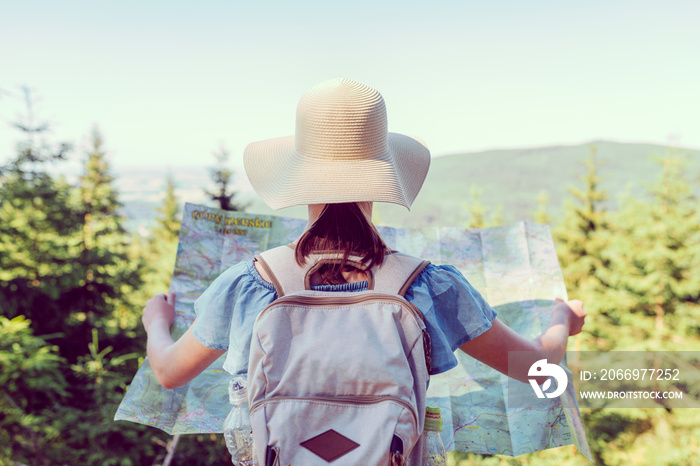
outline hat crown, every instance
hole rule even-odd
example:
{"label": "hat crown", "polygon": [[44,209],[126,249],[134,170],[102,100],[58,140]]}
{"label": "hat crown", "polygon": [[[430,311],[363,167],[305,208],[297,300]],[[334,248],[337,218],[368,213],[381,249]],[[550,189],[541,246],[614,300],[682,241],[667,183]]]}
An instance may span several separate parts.
{"label": "hat crown", "polygon": [[320,83],[306,92],[301,99],[297,107],[296,122],[295,149],[300,153],[312,158],[335,159],[369,159],[379,157],[388,152],[388,130],[386,106],[380,93],[367,85],[348,79],[335,79]]}
{"label": "hat crown", "polygon": [[410,208],[422,185],[430,164],[430,152],[422,141],[402,134],[388,132],[386,108],[382,96],[373,88],[349,79],[337,79],[316,85],[304,94],[297,107],[296,135],[249,143],[244,152],[245,169],[252,186],[264,201],[275,210],[296,205],[371,201],[395,203]]}

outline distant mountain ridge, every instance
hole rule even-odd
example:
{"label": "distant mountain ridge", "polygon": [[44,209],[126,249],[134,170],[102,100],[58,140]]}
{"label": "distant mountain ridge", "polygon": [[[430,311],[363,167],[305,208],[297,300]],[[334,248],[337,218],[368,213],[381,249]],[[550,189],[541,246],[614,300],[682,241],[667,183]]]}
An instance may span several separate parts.
{"label": "distant mountain ridge", "polygon": [[[620,195],[629,189],[633,195],[643,192],[643,183],[654,183],[662,167],[652,159],[670,150],[687,155],[688,169],[694,174],[700,173],[700,150],[678,148],[670,149],[661,145],[604,141],[593,141],[584,144],[493,150],[435,157],[423,187],[410,212],[399,206],[380,204],[375,205],[379,222],[388,225],[419,228],[429,224],[463,226],[468,222],[472,186],[482,191],[480,202],[488,211],[502,206],[502,216],[505,223],[521,220],[532,220],[530,214],[538,208],[538,195],[544,191],[549,196],[548,211],[556,219],[562,213],[564,199],[571,198],[569,187],[583,187],[577,178],[587,170],[581,164],[588,156],[593,145],[596,149],[602,178],[601,187],[607,191],[609,207],[614,207]],[[143,231],[149,227],[164,193],[165,170],[129,169],[115,172],[129,229]],[[175,178],[179,202],[209,203],[202,191],[209,183],[206,167],[182,167],[171,170]],[[252,201],[249,212],[305,218],[306,210],[303,206],[273,211],[251,193],[243,172],[236,171],[234,180],[242,191],[241,197]]]}
{"label": "distant mountain ridge", "polygon": [[480,202],[486,208],[492,210],[502,206],[503,222],[508,223],[520,220],[531,220],[531,215],[538,207],[537,197],[544,191],[548,197],[548,212],[556,219],[561,215],[565,199],[573,199],[569,191],[572,186],[583,188],[583,184],[578,178],[587,171],[582,164],[588,157],[592,147],[596,147],[596,158],[599,163],[599,173],[602,178],[601,188],[607,191],[609,207],[615,208],[620,196],[629,189],[633,195],[643,192],[644,184],[655,183],[661,171],[661,165],[653,160],[655,156],[661,156],[668,150],[687,155],[688,169],[697,174],[700,170],[700,150],[677,148],[670,149],[661,145],[604,141],[593,141],[584,144],[498,150],[451,155],[434,158],[424,185],[410,213],[400,208],[379,206],[379,219],[387,223],[409,227],[418,227],[430,223],[460,226],[468,222],[472,186],[482,191]]}

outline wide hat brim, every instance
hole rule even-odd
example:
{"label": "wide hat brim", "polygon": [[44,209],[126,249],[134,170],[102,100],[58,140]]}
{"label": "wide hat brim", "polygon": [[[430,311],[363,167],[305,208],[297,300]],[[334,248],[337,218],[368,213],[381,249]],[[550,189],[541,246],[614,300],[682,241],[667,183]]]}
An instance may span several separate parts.
{"label": "wide hat brim", "polygon": [[295,136],[284,137],[249,143],[244,152],[245,170],[251,184],[260,197],[274,210],[299,205],[357,202],[369,201],[391,203],[401,205],[409,209],[422,186],[430,166],[430,153],[423,142],[405,135],[389,132],[387,139],[387,149],[382,153],[368,158],[320,157],[300,153],[295,149]]}

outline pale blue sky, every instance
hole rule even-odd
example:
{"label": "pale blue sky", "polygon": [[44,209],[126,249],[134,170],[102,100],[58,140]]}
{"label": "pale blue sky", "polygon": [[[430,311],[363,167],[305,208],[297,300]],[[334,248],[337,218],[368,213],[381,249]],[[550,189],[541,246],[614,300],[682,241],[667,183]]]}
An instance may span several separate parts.
{"label": "pale blue sky", "polygon": [[526,1],[342,2],[234,2],[230,1],[166,2],[128,1],[117,2],[55,1],[5,2],[0,10],[0,99],[0,161],[12,153],[17,134],[7,126],[22,110],[19,85],[28,85],[35,90],[37,112],[53,124],[53,140],[68,139],[80,144],[95,123],[102,130],[115,167],[149,166],[211,165],[211,152],[224,142],[237,164],[247,142],[293,134],[296,103],[306,89],[329,78],[349,77],[378,88],[387,102],[390,130],[423,138],[435,155],[502,147],[572,144],[598,138],[700,147],[700,1]]}

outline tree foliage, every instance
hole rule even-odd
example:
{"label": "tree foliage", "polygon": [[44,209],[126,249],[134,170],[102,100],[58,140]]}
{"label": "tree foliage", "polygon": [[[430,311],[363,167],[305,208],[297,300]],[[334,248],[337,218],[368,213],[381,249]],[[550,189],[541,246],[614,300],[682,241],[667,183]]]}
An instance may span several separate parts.
{"label": "tree foliage", "polygon": [[180,218],[180,209],[175,192],[176,187],[174,178],[172,174],[166,175],[165,190],[165,195],[162,205],[156,209],[158,216],[156,219],[156,226],[152,231],[154,238],[171,242],[177,240],[179,235],[181,219]]}
{"label": "tree foliage", "polygon": [[602,206],[608,195],[601,187],[600,163],[596,156],[596,148],[592,147],[588,158],[581,163],[585,171],[577,178],[582,186],[569,189],[575,200],[566,202],[563,222],[554,229],[553,234],[569,294],[585,302],[589,318],[586,328],[591,337],[584,349],[611,349],[614,344],[613,329],[617,322],[617,315],[614,309],[611,310],[601,295],[607,291],[607,287],[600,281],[599,272],[607,266],[603,254],[608,247],[609,212]]}
{"label": "tree foliage", "polygon": [[144,302],[156,293],[167,292],[174,267],[178,244],[181,216],[179,204],[175,192],[175,180],[170,173],[165,180],[165,195],[161,205],[156,209],[157,215],[154,226],[150,232],[150,236],[140,243],[136,253],[145,259],[143,268],[141,272],[144,278],[145,282],[139,295],[141,302]]}
{"label": "tree foliage", "polygon": [[129,254],[132,239],[122,226],[123,219],[120,213],[121,205],[104,149],[102,135],[94,128],[90,138],[90,145],[83,159],[83,171],[76,192],[80,216],[81,233],[78,243],[80,251],[78,260],[74,262],[74,268],[81,276],[77,287],[70,290],[72,303],[83,323],[82,341],[90,341],[93,328],[104,331],[110,342],[123,339],[126,329],[135,325],[128,315],[138,303],[131,302],[133,294],[142,284],[142,278],[139,273],[139,259],[134,260]]}
{"label": "tree foliage", "polygon": [[482,200],[483,190],[473,185],[470,190],[471,199],[469,203],[465,205],[465,209],[469,214],[469,218],[465,225],[466,228],[485,228],[502,224],[503,220],[502,215],[503,206],[494,207],[483,205]]}
{"label": "tree foliage", "polygon": [[[5,380],[0,428],[0,449],[15,461],[33,465],[58,464],[141,464],[155,453],[152,443],[147,441],[139,448],[124,452],[124,445],[140,443],[142,428],[124,429],[106,420],[110,418],[138,364],[134,350],[143,346],[142,331],[136,326],[138,311],[131,302],[132,292],[141,286],[138,263],[128,256],[130,238],[121,226],[120,208],[99,133],[93,132],[90,146],[83,160],[83,173],[76,186],[50,174],[50,164],[65,159],[66,144],[60,144],[55,151],[43,138],[48,125],[17,124],[23,135],[15,157],[3,167],[0,182],[0,307],[3,328],[0,353]],[[105,348],[97,348],[99,338]]]}
{"label": "tree foliage", "polygon": [[539,194],[537,200],[538,202],[538,206],[537,210],[531,213],[533,220],[537,223],[544,225],[550,225],[552,222],[552,216],[548,212],[548,207],[549,197],[546,191],[542,190]]}
{"label": "tree foliage", "polygon": [[648,187],[649,201],[632,198],[625,199],[623,208],[616,213],[609,237],[609,246],[603,254],[607,267],[598,274],[610,290],[608,294],[618,307],[620,325],[635,329],[635,336],[644,343],[640,349],[685,349],[679,343],[689,336],[700,337],[700,275],[697,268],[700,263],[700,215],[697,209],[698,201],[681,157],[668,153],[658,161],[661,167],[659,179]]}
{"label": "tree foliage", "polygon": [[68,384],[62,371],[65,361],[58,355],[58,347],[49,343],[51,336],[35,336],[30,327],[30,321],[21,316],[10,319],[0,315],[0,439],[0,458],[17,458],[24,457],[31,460],[32,464],[48,464],[54,444],[62,433],[62,422],[56,416],[55,407],[60,406],[68,397]]}
{"label": "tree foliage", "polygon": [[[620,210],[608,213],[600,206],[606,195],[599,189],[598,163],[593,152],[586,163],[588,170],[582,178],[584,189],[573,190],[579,204],[569,204],[564,222],[555,232],[565,279],[572,295],[583,300],[589,314],[582,338],[584,349],[649,350],[687,350],[700,348],[697,329],[700,280],[698,251],[700,228],[692,182],[678,157],[668,154],[660,160],[661,174],[657,182],[647,187],[646,195],[627,199]],[[590,444],[596,463],[610,465],[645,464],[693,464],[698,453],[679,440],[691,438],[700,431],[700,421],[695,417],[693,422],[685,414],[690,410],[596,409],[582,412]]]}
{"label": "tree foliage", "polygon": [[55,147],[46,142],[47,125],[34,123],[30,96],[27,92],[27,115],[24,122],[15,126],[22,131],[22,138],[17,145],[17,154],[0,171],[0,307],[4,316],[13,317],[23,314],[33,321],[33,328],[40,334],[52,333],[59,326],[61,312],[68,303],[62,292],[65,288],[76,284],[77,280],[73,265],[73,259],[79,250],[78,237],[80,230],[80,211],[71,203],[72,189],[63,179],[54,179],[47,171],[47,165],[64,159],[71,146],[65,142]]}

